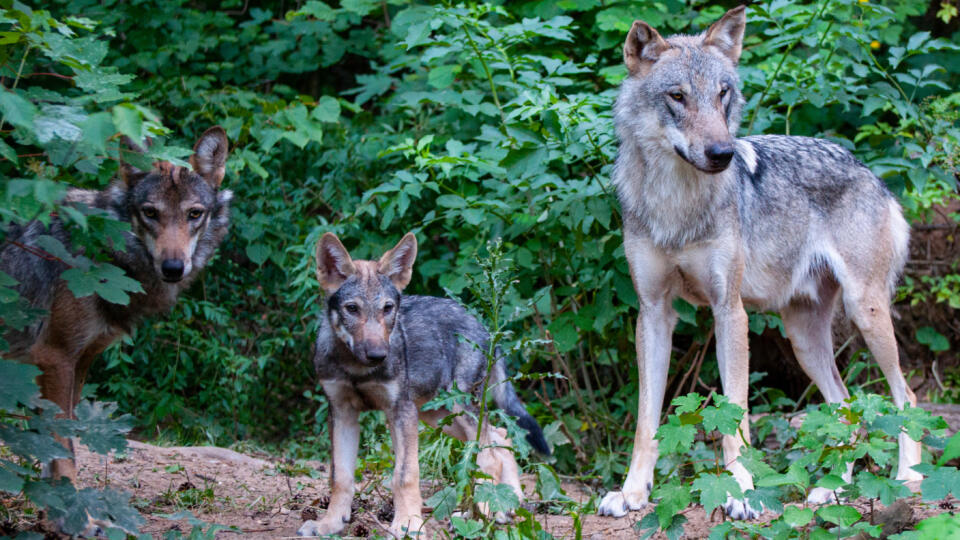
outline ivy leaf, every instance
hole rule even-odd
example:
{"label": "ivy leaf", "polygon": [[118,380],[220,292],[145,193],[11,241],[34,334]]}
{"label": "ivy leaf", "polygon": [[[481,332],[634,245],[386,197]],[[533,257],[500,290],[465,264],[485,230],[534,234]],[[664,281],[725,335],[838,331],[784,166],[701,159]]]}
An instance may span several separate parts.
{"label": "ivy leaf", "polygon": [[694,480],[691,486],[692,490],[700,492],[700,503],[704,506],[705,512],[709,515],[715,508],[724,504],[729,496],[738,499],[744,497],[739,485],[730,473],[723,472],[719,474],[703,474]]}
{"label": "ivy leaf", "polygon": [[506,484],[495,484],[492,482],[483,482],[476,486],[475,498],[477,502],[489,504],[489,508],[492,513],[502,512],[507,513],[512,511],[518,507],[520,502],[516,494],[510,486]]}

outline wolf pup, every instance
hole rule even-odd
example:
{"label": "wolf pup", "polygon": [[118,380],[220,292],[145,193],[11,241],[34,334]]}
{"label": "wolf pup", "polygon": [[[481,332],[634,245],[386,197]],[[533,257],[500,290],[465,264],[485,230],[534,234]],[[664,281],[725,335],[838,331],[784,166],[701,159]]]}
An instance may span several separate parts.
{"label": "wolf pup", "polygon": [[[671,304],[675,297],[712,308],[715,319],[717,357],[724,394],[746,410],[748,394],[748,324],[744,305],[779,311],[797,359],[828,402],[840,402],[849,396],[833,360],[831,324],[838,301],[858,328],[885,375],[897,406],[917,403],[902,374],[890,314],[890,294],[908,254],[909,229],[896,200],[877,177],[843,147],[825,140],[796,136],[766,136],[736,137],[743,102],[736,70],[745,27],[745,7],[731,9],[702,35],[664,37],[643,21],[634,22],[622,50],[628,73],[613,109],[620,146],[613,175],[623,213],[624,248],[639,301],[636,340],[639,374],[638,422],[628,474],[621,491],[608,492],[599,505],[600,515],[621,516],[648,503],[658,451],[654,438],[663,403],[676,315]],[[722,443],[725,463],[744,491],[753,487],[751,476],[738,460],[740,445],[750,441],[746,415],[739,429],[744,438],[725,436]],[[913,481],[922,477],[910,467],[920,462],[920,444],[901,433],[897,479]],[[760,505],[730,498],[724,507],[733,518],[754,518]],[[815,489],[809,497],[811,503],[823,503],[833,496],[827,489]]]}
{"label": "wolf pup", "polygon": [[[32,307],[46,310],[46,316],[22,331],[8,331],[5,336],[11,346],[8,356],[36,364],[42,371],[39,381],[42,396],[58,405],[71,418],[90,364],[109,344],[131,329],[142,317],[170,310],[180,292],[187,288],[211,256],[227,232],[231,191],[218,189],[225,173],[228,144],[224,129],[213,126],[196,141],[190,162],[193,170],[163,162],[155,163],[152,170],[142,171],[126,163],[121,164],[119,178],[103,191],[68,189],[65,202],[106,211],[111,218],[131,224],[131,231],[126,233],[124,249],[109,252],[110,262],[141,283],[144,292],[133,294],[127,306],[110,303],[94,295],[76,298],[59,275],[68,267],[54,258],[35,255],[42,249],[35,244],[41,235],[50,235],[69,246],[69,234],[56,217],[47,228],[37,220],[13,228],[5,243],[0,246],[0,269],[18,281],[17,291]],[[54,478],[68,477],[75,484],[77,471],[73,459],[55,460],[50,471]],[[59,440],[72,453],[72,440]]]}
{"label": "wolf pup", "polygon": [[[396,456],[393,483],[395,517],[389,531],[398,537],[418,531],[422,526],[418,455],[418,418],[436,426],[441,419],[460,410],[418,410],[441,389],[459,389],[479,393],[487,373],[487,361],[480,349],[487,346],[489,335],[476,318],[452,300],[425,296],[401,296],[401,291],[410,283],[418,241],[411,232],[377,261],[353,260],[336,236],[326,232],[316,246],[317,279],[328,296],[316,343],[314,366],[330,405],[330,432],[332,440],[331,495],[328,509],[322,520],[305,522],[297,533],[302,536],[338,534],[350,518],[360,429],[357,414],[368,409],[385,411]],[[477,455],[480,468],[496,482],[509,485],[522,501],[518,470],[504,429],[485,425],[480,439],[485,448]],[[497,359],[489,375],[489,387],[496,405],[518,419],[518,424],[528,431],[527,439],[539,453],[550,454],[540,426],[524,408],[506,374],[502,357]],[[469,415],[459,414],[443,430],[462,440],[475,440],[478,425]]]}

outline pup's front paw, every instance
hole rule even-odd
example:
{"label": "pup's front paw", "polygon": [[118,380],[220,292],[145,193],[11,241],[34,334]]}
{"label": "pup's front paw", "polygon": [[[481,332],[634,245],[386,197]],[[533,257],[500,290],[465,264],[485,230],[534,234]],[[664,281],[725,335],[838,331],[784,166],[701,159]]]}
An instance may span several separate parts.
{"label": "pup's front paw", "polygon": [[629,511],[642,509],[648,503],[648,494],[644,492],[609,491],[601,501],[598,507],[598,515],[604,516],[621,517],[625,516]]}
{"label": "pup's front paw", "polygon": [[326,519],[318,521],[311,520],[304,522],[297,532],[297,536],[308,537],[314,537],[338,534],[343,530],[345,525],[342,519]]}
{"label": "pup's front paw", "polygon": [[728,499],[724,505],[724,510],[727,516],[739,520],[747,520],[754,519],[759,516],[763,509],[762,504],[754,503],[758,508],[753,508],[748,499],[736,499],[728,495]]}
{"label": "pup's front paw", "polygon": [[407,517],[396,516],[390,526],[390,533],[398,539],[402,539],[407,537],[418,538],[424,523],[423,519],[418,515],[405,516]]}

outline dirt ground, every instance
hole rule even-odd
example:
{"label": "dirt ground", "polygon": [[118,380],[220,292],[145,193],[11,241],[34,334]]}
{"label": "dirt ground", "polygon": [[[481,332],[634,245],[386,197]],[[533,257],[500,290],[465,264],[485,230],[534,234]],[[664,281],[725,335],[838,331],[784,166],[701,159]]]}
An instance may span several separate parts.
{"label": "dirt ground", "polygon": [[[82,486],[109,486],[132,492],[134,503],[148,519],[142,531],[158,537],[172,528],[188,533],[191,526],[184,520],[171,520],[158,516],[188,510],[203,521],[235,527],[216,534],[216,538],[293,538],[304,517],[316,511],[322,514],[328,494],[326,464],[314,462],[305,467],[294,467],[266,456],[254,457],[217,447],[161,447],[131,441],[125,456],[105,458],[81,448],[78,452]],[[364,537],[383,532],[392,519],[392,506],[386,478],[366,478],[359,484],[353,519],[343,536]],[[633,526],[651,509],[645,509],[616,520],[589,515],[583,517],[583,538],[600,540],[637,538]],[[916,498],[887,515],[874,514],[881,523],[896,521],[908,526],[926,517],[953,509],[958,501],[938,505],[922,503]],[[705,538],[711,527],[721,520],[719,512],[710,518],[699,506],[684,510],[686,537]],[[537,514],[546,531],[560,538],[573,538],[573,518],[561,515]],[[566,481],[563,487],[574,500],[585,501],[593,494],[591,487]],[[442,525],[431,519],[427,510],[427,537],[444,537]],[[872,515],[869,501],[856,505],[864,516]],[[523,477],[523,484],[532,496],[533,477]],[[424,483],[424,499],[436,488]],[[775,515],[767,511],[761,519],[772,519]],[[310,468],[315,469],[317,478],[308,477]]]}

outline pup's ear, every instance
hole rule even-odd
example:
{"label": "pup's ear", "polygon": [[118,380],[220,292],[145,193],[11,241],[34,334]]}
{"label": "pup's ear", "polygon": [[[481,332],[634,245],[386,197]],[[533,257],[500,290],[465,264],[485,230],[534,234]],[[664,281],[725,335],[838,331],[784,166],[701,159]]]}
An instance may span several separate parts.
{"label": "pup's ear", "polygon": [[[132,163],[139,162],[143,165],[147,163],[147,159],[143,155],[147,150],[126,136],[122,136],[119,146],[119,174],[121,178],[128,186],[134,186],[147,172]],[[149,144],[149,139],[145,141]]]}
{"label": "pup's ear", "polygon": [[316,258],[317,264],[316,275],[322,289],[328,293],[335,293],[347,279],[357,271],[349,254],[335,234],[327,232],[323,235],[316,245]]}
{"label": "pup's ear", "polygon": [[409,283],[412,277],[412,269],[417,253],[417,240],[413,233],[407,233],[395,247],[385,253],[379,260],[378,273],[388,276],[397,289],[402,291]]}
{"label": "pup's ear", "polygon": [[703,47],[712,46],[719,50],[723,55],[728,57],[734,65],[737,65],[742,51],[742,45],[746,22],[745,11],[746,7],[742,5],[728,11],[722,18],[709,27],[704,36]]}
{"label": "pup's ear", "polygon": [[637,20],[633,23],[623,47],[624,62],[630,74],[644,76],[658,59],[663,52],[671,47],[655,29],[645,22]]}
{"label": "pup's ear", "polygon": [[219,188],[225,173],[225,164],[229,149],[227,137],[223,128],[219,126],[214,126],[203,133],[194,145],[194,153],[190,160],[191,167],[214,188]]}

